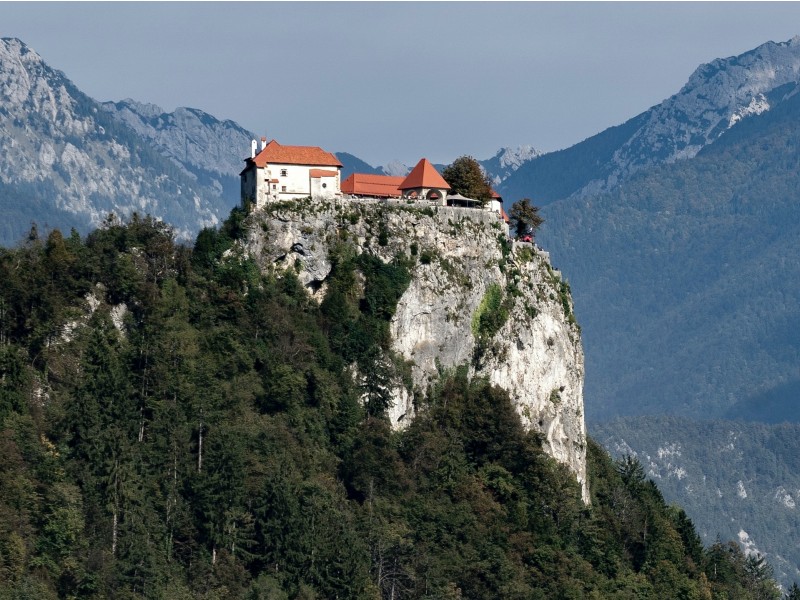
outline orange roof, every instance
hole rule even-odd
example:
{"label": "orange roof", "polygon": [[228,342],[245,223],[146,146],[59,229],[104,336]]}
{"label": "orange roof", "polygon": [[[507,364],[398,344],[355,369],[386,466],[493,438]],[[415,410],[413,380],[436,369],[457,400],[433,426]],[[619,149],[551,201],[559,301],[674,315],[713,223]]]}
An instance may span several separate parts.
{"label": "orange roof", "polygon": [[409,174],[398,188],[402,190],[414,188],[436,188],[448,190],[451,188],[434,167],[426,158],[422,158]]}
{"label": "orange roof", "polygon": [[283,146],[273,139],[253,158],[245,159],[254,163],[257,167],[262,168],[270,163],[342,167],[342,163],[332,154],[318,147],[304,146]]}
{"label": "orange roof", "polygon": [[501,206],[500,212],[502,220],[506,223],[510,223],[510,220],[508,216],[502,207]]}
{"label": "orange roof", "polygon": [[337,171],[324,170],[320,169],[310,169],[310,177],[313,178],[330,177],[334,177],[337,175]]}
{"label": "orange roof", "polygon": [[497,200],[502,202],[502,197],[493,189],[491,189],[491,197],[493,200]]}
{"label": "orange roof", "polygon": [[392,176],[368,174],[352,173],[341,185],[341,191],[349,194],[379,197],[401,197],[401,192],[399,188],[405,178]]}

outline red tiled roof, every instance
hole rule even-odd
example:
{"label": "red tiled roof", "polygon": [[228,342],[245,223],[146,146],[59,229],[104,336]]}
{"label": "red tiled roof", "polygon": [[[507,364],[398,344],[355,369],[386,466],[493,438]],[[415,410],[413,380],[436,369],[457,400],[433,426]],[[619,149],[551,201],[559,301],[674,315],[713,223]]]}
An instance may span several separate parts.
{"label": "red tiled roof", "polygon": [[422,158],[405,179],[399,187],[402,190],[414,188],[436,188],[448,190],[451,188],[434,167],[426,158]]}
{"label": "red tiled roof", "polygon": [[332,177],[336,177],[337,171],[324,170],[320,169],[310,169],[310,178]]}
{"label": "red tiled roof", "polygon": [[501,213],[500,213],[502,218],[505,223],[510,223],[510,220],[508,216],[502,207],[501,208]]}
{"label": "red tiled roof", "polygon": [[253,162],[257,167],[262,168],[270,163],[342,167],[342,163],[332,154],[318,147],[304,146],[283,146],[273,139],[253,158],[245,159]]}
{"label": "red tiled roof", "polygon": [[502,198],[493,188],[491,191],[491,197],[493,200],[497,200],[502,202]]}
{"label": "red tiled roof", "polygon": [[378,197],[400,197],[402,194],[399,187],[405,178],[392,176],[368,174],[354,173],[342,182],[340,190],[344,193],[358,195]]}

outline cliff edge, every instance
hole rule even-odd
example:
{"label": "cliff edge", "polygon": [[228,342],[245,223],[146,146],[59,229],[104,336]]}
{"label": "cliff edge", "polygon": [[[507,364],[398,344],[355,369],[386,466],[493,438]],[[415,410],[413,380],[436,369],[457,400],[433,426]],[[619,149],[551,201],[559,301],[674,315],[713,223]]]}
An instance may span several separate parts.
{"label": "cliff edge", "polygon": [[332,253],[334,245],[346,243],[358,254],[367,253],[387,263],[400,256],[410,265],[410,282],[400,297],[390,323],[391,351],[405,363],[407,376],[392,383],[389,416],[394,427],[401,428],[413,418],[419,400],[443,373],[460,367],[469,369],[470,376],[484,377],[509,393],[526,427],[541,434],[545,451],[570,468],[581,485],[584,502],[589,498],[586,480],[586,436],[583,401],[584,357],[568,285],[550,265],[548,254],[531,245],[509,241],[497,214],[473,209],[350,200],[321,202],[316,200],[275,203],[249,215],[246,249],[265,272],[292,269],[317,301],[323,301],[333,266]]}

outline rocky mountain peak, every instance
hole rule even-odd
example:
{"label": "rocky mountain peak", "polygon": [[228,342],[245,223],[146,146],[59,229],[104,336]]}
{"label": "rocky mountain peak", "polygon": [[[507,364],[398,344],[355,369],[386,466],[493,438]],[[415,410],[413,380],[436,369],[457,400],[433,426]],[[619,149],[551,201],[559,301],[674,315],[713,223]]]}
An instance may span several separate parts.
{"label": "rocky mountain peak", "polygon": [[507,147],[499,149],[495,155],[491,158],[480,162],[486,173],[488,173],[492,183],[496,186],[500,184],[521,167],[526,164],[544,154],[530,145],[520,145],[515,147]]}
{"label": "rocky mountain peak", "polygon": [[411,170],[409,166],[399,160],[392,160],[381,168],[384,174],[391,176],[403,177],[407,175]]}
{"label": "rocky mountain peak", "polygon": [[221,206],[222,184],[176,165],[162,150],[141,136],[121,119],[115,119],[97,102],[83,93],[62,73],[48,66],[38,54],[19,40],[6,38],[0,41],[0,157],[0,189],[5,197],[8,222],[2,233],[4,243],[15,243],[32,221],[61,228],[76,226],[84,230],[98,225],[110,211],[124,217],[135,211],[152,214],[172,222],[181,236],[190,237],[202,226],[214,224],[229,207]]}
{"label": "rocky mountain peak", "polygon": [[693,157],[704,147],[712,143],[728,129],[747,117],[769,110],[795,90],[800,77],[800,44],[794,39],[783,43],[768,42],[750,51],[737,56],[716,60],[698,67],[679,92],[648,111],[643,125],[614,155],[612,172],[601,187],[612,185],[644,166]]}
{"label": "rocky mountain peak", "polygon": [[530,145],[518,145],[520,146],[501,148],[495,155],[499,160],[501,166],[515,171],[521,164],[539,156],[544,153]]}
{"label": "rocky mountain peak", "polygon": [[142,103],[127,99],[120,102],[107,102],[102,105],[112,116],[158,147],[161,152],[193,171],[199,170],[216,176],[237,177],[243,165],[242,160],[250,146],[250,140],[256,138],[255,134],[228,120],[222,121],[199,109],[180,107],[170,113],[155,104]]}

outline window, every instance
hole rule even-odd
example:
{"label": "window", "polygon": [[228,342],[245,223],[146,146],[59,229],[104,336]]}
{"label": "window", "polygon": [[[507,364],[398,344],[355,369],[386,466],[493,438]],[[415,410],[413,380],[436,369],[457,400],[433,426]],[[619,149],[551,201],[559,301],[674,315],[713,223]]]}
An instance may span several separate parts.
{"label": "window", "polygon": [[276,190],[276,187],[278,187],[274,184],[272,184],[272,189],[275,190]]}
{"label": "window", "polygon": [[282,190],[280,191],[285,192],[286,192],[286,186],[282,186]]}
{"label": "window", "polygon": [[280,172],[280,176],[282,177],[286,177],[287,175],[287,169],[281,169]]}
{"label": "window", "polygon": [[327,186],[327,184],[326,183],[322,183],[322,188],[326,188]]}

